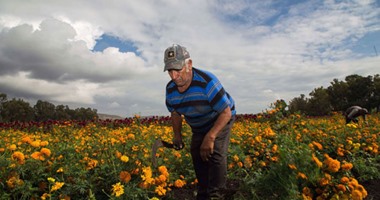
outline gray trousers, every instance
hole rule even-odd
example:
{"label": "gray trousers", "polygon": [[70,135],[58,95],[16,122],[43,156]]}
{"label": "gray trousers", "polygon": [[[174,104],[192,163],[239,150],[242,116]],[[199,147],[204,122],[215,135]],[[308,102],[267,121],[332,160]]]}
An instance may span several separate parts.
{"label": "gray trousers", "polygon": [[193,134],[191,144],[191,154],[195,172],[198,180],[198,187],[197,200],[219,199],[223,199],[221,192],[226,187],[227,165],[227,157],[230,135],[231,129],[234,122],[235,117],[233,117],[225,127],[221,131],[216,138],[214,144],[214,149],[213,153],[211,157],[208,161],[202,161],[200,153],[200,147],[204,138],[204,134]]}

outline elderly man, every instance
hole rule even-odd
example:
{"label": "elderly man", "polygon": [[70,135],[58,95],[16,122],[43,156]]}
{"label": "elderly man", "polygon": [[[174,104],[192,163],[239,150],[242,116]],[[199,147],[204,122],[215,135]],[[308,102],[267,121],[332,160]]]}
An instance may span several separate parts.
{"label": "elderly man", "polygon": [[361,116],[363,117],[364,122],[366,122],[365,119],[366,121],[365,115],[368,114],[368,110],[359,106],[351,106],[345,111],[344,115],[346,120],[346,124],[347,124],[352,121],[356,123],[358,123],[358,117]]}
{"label": "elderly man", "polygon": [[165,66],[164,71],[168,71],[171,80],[166,87],[166,105],[171,115],[174,136],[173,143],[179,150],[183,147],[181,130],[182,128],[182,115],[192,130],[191,153],[195,173],[198,180],[197,200],[210,199],[223,199],[221,190],[225,188],[227,171],[227,153],[229,142],[230,133],[236,114],[234,101],[230,95],[225,91],[222,85],[215,75],[209,72],[193,67],[189,52],[183,46],[177,45],[172,45],[165,50],[164,57]]}

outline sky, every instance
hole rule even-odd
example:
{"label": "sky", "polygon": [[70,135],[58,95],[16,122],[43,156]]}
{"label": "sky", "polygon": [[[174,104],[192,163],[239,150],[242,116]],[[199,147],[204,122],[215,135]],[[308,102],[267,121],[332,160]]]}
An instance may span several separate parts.
{"label": "sky", "polygon": [[47,101],[56,105],[67,105],[72,109],[83,107],[96,109],[98,113],[103,113],[129,117],[135,115],[149,116],[154,115],[169,115],[165,105],[165,87],[170,78],[167,72],[163,72],[163,57],[165,49],[173,44],[179,44],[186,47],[193,61],[193,67],[209,71],[217,76],[228,93],[235,99],[237,114],[252,114],[261,112],[269,108],[272,103],[279,99],[283,99],[287,102],[304,93],[307,98],[312,90],[319,87],[328,87],[333,79],[343,80],[348,75],[357,74],[365,77],[380,74],[380,0],[197,0],[102,0],[87,1],[83,0],[52,1],[36,0],[0,0],[0,93],[7,94],[8,99],[22,99],[34,106],[37,100]]}

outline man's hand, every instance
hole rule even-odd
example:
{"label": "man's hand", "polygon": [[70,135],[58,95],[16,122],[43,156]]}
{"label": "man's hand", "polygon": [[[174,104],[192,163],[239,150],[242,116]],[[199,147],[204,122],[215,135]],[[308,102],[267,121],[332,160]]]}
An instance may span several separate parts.
{"label": "man's hand", "polygon": [[202,160],[204,161],[208,161],[211,156],[212,156],[214,148],[214,139],[210,137],[209,138],[207,134],[204,138],[200,148],[200,152]]}
{"label": "man's hand", "polygon": [[184,144],[182,140],[182,138],[178,138],[180,139],[173,139],[173,143],[174,149],[179,150],[183,149],[184,148]]}

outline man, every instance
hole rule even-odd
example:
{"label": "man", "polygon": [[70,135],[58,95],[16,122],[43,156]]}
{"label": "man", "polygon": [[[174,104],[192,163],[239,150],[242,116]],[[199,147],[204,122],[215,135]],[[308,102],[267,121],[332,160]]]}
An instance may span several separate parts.
{"label": "man", "polygon": [[365,115],[368,114],[368,110],[359,106],[352,106],[348,108],[344,114],[346,119],[346,124],[347,124],[352,121],[356,123],[358,123],[358,117],[361,116],[363,117],[364,122],[366,122],[366,120]]}
{"label": "man", "polygon": [[172,45],[165,50],[164,57],[165,66],[164,71],[168,71],[171,80],[166,87],[166,105],[171,115],[174,136],[173,143],[180,150],[183,146],[181,130],[182,128],[182,114],[192,130],[191,150],[191,154],[195,172],[198,180],[197,200],[210,199],[222,199],[221,190],[225,188],[227,171],[227,153],[230,133],[236,114],[234,102],[230,95],[226,92],[218,79],[212,73],[202,70],[193,67],[189,52],[183,47],[179,45]]}

